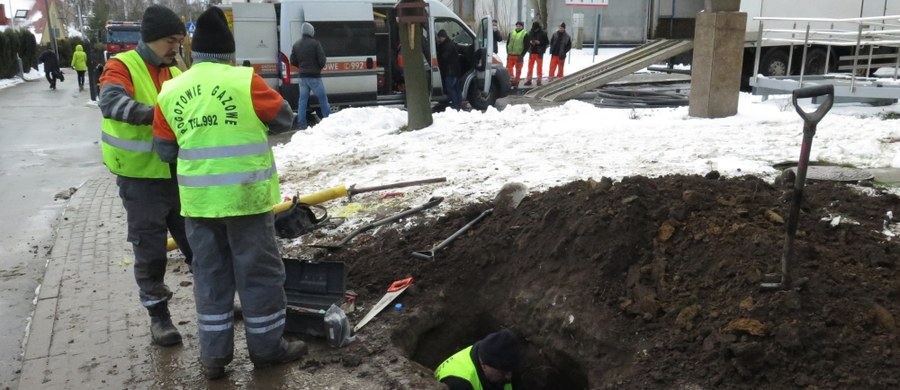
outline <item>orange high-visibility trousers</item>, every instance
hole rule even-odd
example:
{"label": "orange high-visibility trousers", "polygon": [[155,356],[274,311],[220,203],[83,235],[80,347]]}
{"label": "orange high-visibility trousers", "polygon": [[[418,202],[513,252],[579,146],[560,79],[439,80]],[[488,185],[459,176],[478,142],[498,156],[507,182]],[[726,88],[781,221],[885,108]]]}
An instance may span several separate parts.
{"label": "orange high-visibility trousers", "polygon": [[[564,59],[560,59],[559,56],[553,55],[551,58],[549,68],[548,77],[552,78],[554,77],[559,78],[563,77],[565,61]],[[553,72],[557,70],[558,65],[558,70],[556,74]]]}
{"label": "orange high-visibility trousers", "polygon": [[509,75],[512,79],[512,86],[517,87],[521,77],[521,71],[524,64],[524,58],[520,55],[508,55],[506,67],[508,71]]}
{"label": "orange high-visibility trousers", "polygon": [[527,75],[526,79],[526,83],[531,83],[533,71],[536,63],[537,66],[537,80],[540,84],[542,77],[543,73],[542,69],[543,59],[541,54],[529,53],[529,62]]}

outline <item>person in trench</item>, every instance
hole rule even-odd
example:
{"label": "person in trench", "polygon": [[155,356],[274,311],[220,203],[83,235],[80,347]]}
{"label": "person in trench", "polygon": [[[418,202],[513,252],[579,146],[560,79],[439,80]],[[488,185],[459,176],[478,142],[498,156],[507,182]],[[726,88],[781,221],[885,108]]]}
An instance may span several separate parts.
{"label": "person in trench", "polygon": [[520,388],[518,371],[521,358],[521,346],[516,335],[508,329],[503,330],[489,334],[485,338],[447,358],[435,371],[435,378],[445,385],[448,390],[472,390],[476,389],[491,390],[511,390],[516,387]]}

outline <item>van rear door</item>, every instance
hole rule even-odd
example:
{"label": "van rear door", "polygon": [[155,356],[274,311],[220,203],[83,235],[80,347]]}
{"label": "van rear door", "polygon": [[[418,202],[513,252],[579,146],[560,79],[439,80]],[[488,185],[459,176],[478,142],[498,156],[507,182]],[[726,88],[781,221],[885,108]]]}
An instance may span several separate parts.
{"label": "van rear door", "polygon": [[[281,10],[282,39],[280,44],[282,52],[289,56],[293,43],[302,38],[301,27],[304,22],[312,24],[315,29],[315,38],[319,40],[327,57],[327,63],[321,74],[330,104],[374,104],[377,100],[377,70],[374,16],[372,2],[342,1],[304,1],[302,2],[283,2]],[[299,80],[299,69],[295,66],[291,66],[291,84],[296,84]]]}
{"label": "van rear door", "polygon": [[278,55],[277,26],[276,14],[274,4],[264,3],[232,3],[233,32],[236,41],[235,50],[236,65],[249,65],[273,88],[277,87],[278,77],[277,61]]}

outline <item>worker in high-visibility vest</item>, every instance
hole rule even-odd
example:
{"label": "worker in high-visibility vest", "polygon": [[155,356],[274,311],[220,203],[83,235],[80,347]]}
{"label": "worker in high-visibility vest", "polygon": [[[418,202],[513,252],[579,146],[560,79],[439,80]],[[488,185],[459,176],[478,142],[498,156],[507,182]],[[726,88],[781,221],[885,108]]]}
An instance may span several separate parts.
{"label": "worker in high-visibility vest", "polygon": [[132,243],[134,255],[134,274],[139,290],[140,303],[148,310],[151,320],[151,337],[154,344],[168,346],[180,344],[182,339],[170,316],[167,303],[173,294],[164,282],[167,260],[167,232],[171,234],[190,264],[193,255],[186,237],[184,219],[180,214],[180,205],[174,165],[162,161],[152,150],[152,120],[158,94],[163,83],[181,73],[175,66],[175,60],[186,32],[181,20],[171,9],[158,5],[152,5],[145,10],[141,27],[141,41],[135,49],[120,53],[108,60],[100,78],[100,96],[98,105],[103,116],[101,142],[103,161],[111,173],[115,174],[120,197],[127,214],[127,240]]}
{"label": "worker in high-visibility vest", "polygon": [[193,265],[194,287],[201,362],[205,376],[212,380],[225,376],[225,366],[233,360],[234,334],[234,293],[238,292],[243,309],[243,318],[249,357],[257,368],[297,360],[306,353],[306,345],[300,340],[288,342],[283,337],[286,319],[285,268],[276,243],[272,206],[280,201],[278,177],[267,133],[290,130],[293,114],[288,103],[250,67],[234,66],[235,42],[224,13],[219,7],[210,7],[198,17],[191,50],[192,66],[182,75],[163,86],[154,118],[154,149],[163,161],[177,161],[178,186],[189,241],[195,253]]}
{"label": "worker in high-visibility vest", "polygon": [[525,42],[528,33],[524,29],[524,23],[518,20],[515,25],[515,30],[510,32],[507,38],[507,61],[506,65],[509,75],[513,78],[512,83],[513,89],[517,89],[521,78],[521,72],[524,62],[524,58],[527,48]]}
{"label": "worker in high-visibility vest", "polygon": [[435,378],[445,385],[448,390],[490,390],[494,389],[513,390],[515,382],[519,382],[518,372],[521,355],[521,347],[516,336],[510,330],[505,329],[490,334],[480,341],[454,354],[444,361],[435,371]]}

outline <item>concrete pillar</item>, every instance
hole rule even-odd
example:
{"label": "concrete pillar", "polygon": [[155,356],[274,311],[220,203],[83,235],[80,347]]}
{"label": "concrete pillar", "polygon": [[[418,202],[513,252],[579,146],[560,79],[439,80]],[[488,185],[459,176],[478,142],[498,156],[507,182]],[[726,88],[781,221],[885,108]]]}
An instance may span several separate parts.
{"label": "concrete pillar", "polygon": [[691,84],[689,116],[705,118],[714,118],[731,116],[737,113],[741,73],[743,61],[743,48],[746,26],[747,14],[742,12],[699,12],[696,19],[691,72]]}

